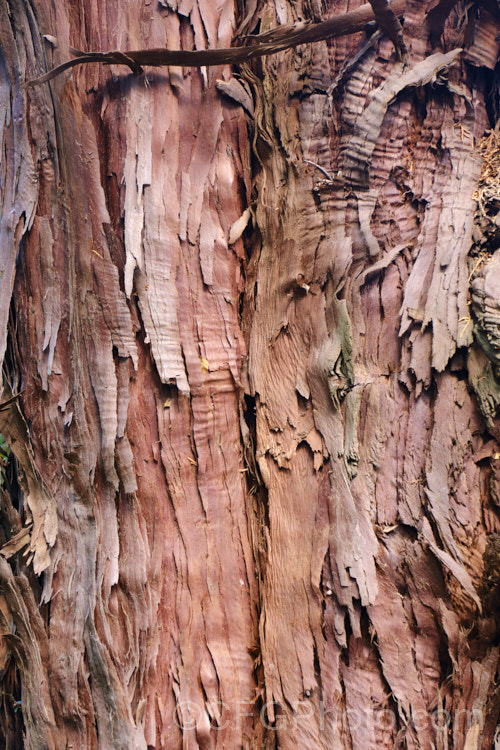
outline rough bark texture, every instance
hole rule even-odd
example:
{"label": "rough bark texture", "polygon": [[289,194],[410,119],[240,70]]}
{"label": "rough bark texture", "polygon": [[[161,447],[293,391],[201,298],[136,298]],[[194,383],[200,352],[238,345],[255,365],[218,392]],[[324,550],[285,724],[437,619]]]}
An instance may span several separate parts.
{"label": "rough bark texture", "polygon": [[[160,45],[230,46],[234,21],[232,3],[216,6],[207,0],[180,13],[139,3],[38,4],[34,11],[20,3],[3,4],[1,18],[4,59],[2,116],[4,161],[2,273],[3,338],[17,254],[14,301],[23,407],[30,428],[21,437],[11,429],[18,421],[3,414],[2,428],[24,469],[24,452],[32,451],[42,481],[25,495],[25,515],[33,521],[30,544],[35,575],[43,572],[42,602],[51,603],[31,647],[37,670],[27,667],[22,692],[27,747],[136,748],[210,745],[210,724],[221,725],[218,742],[234,748],[253,725],[251,703],[236,723],[225,714],[256,695],[250,646],[256,640],[258,595],[246,503],[244,462],[239,429],[239,391],[244,347],[238,321],[243,243],[227,248],[228,229],[247,203],[249,176],[246,124],[235,105],[223,101],[215,87],[216,70],[204,75],[173,70],[148,78],[110,77],[109,69],[89,68],[23,96],[18,87],[51,52],[41,35],[56,32],[62,56],[70,43],[77,47]],[[18,635],[21,621],[31,623],[34,604],[25,615],[6,591],[5,595]],[[37,699],[47,715],[42,718],[29,703],[42,682],[48,694]]]}
{"label": "rough bark texture", "polygon": [[[477,145],[488,127],[487,98],[494,89],[500,22],[495,3],[408,0],[402,41],[395,25],[393,39],[409,52],[406,68],[388,38],[359,34],[287,51],[238,70],[173,68],[134,77],[115,67],[86,66],[26,92],[21,84],[69,57],[69,49],[228,48],[235,32],[261,31],[354,9],[361,1],[245,3],[199,0],[63,2],[0,0],[0,354],[4,356],[4,400],[22,389],[21,397],[0,412],[0,430],[15,452],[18,472],[2,485],[0,580],[2,699],[0,720],[7,747],[46,748],[353,748],[491,749],[500,710],[497,630],[500,612],[499,287],[497,276],[500,142],[496,133]],[[372,3],[391,25],[386,3]],[[55,51],[43,35],[58,36]]]}
{"label": "rough bark texture", "polygon": [[[142,66],[181,66],[200,67],[227,64],[236,65],[304,44],[308,44],[359,31],[363,31],[368,24],[376,19],[379,24],[397,44],[403,32],[395,14],[402,15],[406,6],[406,0],[394,0],[390,7],[374,11],[368,3],[352,11],[335,15],[323,21],[277,26],[262,34],[252,35],[244,38],[243,43],[230,48],[214,48],[197,50],[169,49],[164,47],[140,50],[85,52],[71,47],[70,51],[74,58],[59,65],[37,78],[27,82],[22,87],[32,87],[51,80],[63,72],[83,63],[102,62],[108,64],[126,65],[135,73],[142,73]],[[47,38],[57,46],[57,39],[51,36]],[[386,6],[388,0],[381,0]]]}
{"label": "rough bark texture", "polygon": [[[484,77],[461,62],[461,50],[472,29],[460,3],[449,20],[441,46],[430,50],[425,17],[432,4],[409,2],[404,29],[412,60],[408,70],[395,62],[388,42],[365,54],[339,90],[330,88],[349,44],[340,41],[263,64],[260,109],[255,113],[262,154],[256,213],[261,239],[251,258],[247,308],[250,384],[257,403],[257,457],[268,496],[269,525],[260,632],[267,700],[274,703],[279,747],[464,747],[491,747],[493,734],[484,717],[499,710],[492,706],[497,667],[496,614],[480,602],[483,554],[498,531],[497,503],[487,490],[496,450],[468,387],[464,351],[475,351],[468,307],[469,266],[475,204],[472,197],[482,167],[474,143],[488,125],[484,103]],[[473,21],[474,41],[465,57],[475,65],[488,65],[478,47],[482,29],[498,23],[484,11]]]}

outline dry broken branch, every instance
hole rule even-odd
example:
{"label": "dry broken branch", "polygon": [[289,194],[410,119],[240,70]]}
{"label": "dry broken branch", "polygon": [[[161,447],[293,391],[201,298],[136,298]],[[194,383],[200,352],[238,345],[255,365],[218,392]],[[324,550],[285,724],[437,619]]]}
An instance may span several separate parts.
{"label": "dry broken branch", "polygon": [[396,33],[397,27],[401,28],[397,17],[402,16],[406,6],[406,0],[395,0],[376,17],[372,5],[376,5],[373,0],[372,4],[365,4],[356,10],[335,16],[319,23],[303,23],[290,26],[279,27],[263,34],[247,38],[250,44],[229,48],[198,50],[172,50],[160,48],[146,50],[99,52],[86,52],[70,49],[76,57],[55,67],[45,74],[24,84],[24,87],[32,87],[51,80],[66,70],[83,63],[100,62],[110,64],[128,65],[134,73],[142,72],[142,66],[182,66],[197,67],[227,64],[237,64],[292,48],[301,44],[312,43],[361,31],[372,21],[383,19],[384,29],[401,52],[401,42]]}
{"label": "dry broken branch", "polygon": [[400,60],[406,65],[408,62],[408,50],[404,41],[402,28],[401,24],[388,0],[369,0],[373,10],[377,24],[382,31],[386,33],[393,43]]}
{"label": "dry broken branch", "polygon": [[0,411],[3,411],[10,407],[10,405],[20,398],[22,392],[19,392],[5,401],[0,403]]}

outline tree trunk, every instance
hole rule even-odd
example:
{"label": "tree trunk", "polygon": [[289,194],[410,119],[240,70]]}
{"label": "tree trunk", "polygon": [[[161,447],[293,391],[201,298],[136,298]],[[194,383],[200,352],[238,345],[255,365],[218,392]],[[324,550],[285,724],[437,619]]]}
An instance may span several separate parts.
{"label": "tree trunk", "polygon": [[500,20],[495,3],[408,0],[404,21],[407,68],[384,35],[359,33],[296,48],[231,71],[230,67],[150,69],[137,76],[118,66],[86,65],[26,91],[19,86],[71,57],[70,48],[105,51],[163,47],[189,49],[230,47],[233,37],[303,20],[314,21],[358,7],[362,2],[239,2],[176,2],[0,0],[0,208],[0,354],[4,361],[4,400],[21,393],[0,412],[6,468],[1,471],[1,730],[7,748],[353,748],[492,748],[500,706],[497,682],[500,566],[500,435],[496,413],[500,398],[499,284],[497,276],[500,134],[478,141],[496,120],[496,66]]}

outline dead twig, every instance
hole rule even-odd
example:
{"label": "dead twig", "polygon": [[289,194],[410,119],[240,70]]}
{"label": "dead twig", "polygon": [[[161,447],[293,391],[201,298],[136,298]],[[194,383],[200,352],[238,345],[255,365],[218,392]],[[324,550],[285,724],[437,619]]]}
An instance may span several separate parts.
{"label": "dead twig", "polygon": [[393,43],[399,58],[406,67],[409,60],[408,50],[404,41],[402,26],[394,11],[393,6],[386,0],[369,0],[374,13],[376,22],[380,29],[387,34]]}
{"label": "dead twig", "polygon": [[22,391],[18,393],[0,404],[0,412],[5,410],[9,408],[12,403],[19,399],[22,393]]}
{"label": "dead twig", "polygon": [[[146,50],[99,52],[87,52],[71,49],[74,58],[56,66],[45,74],[23,84],[23,88],[32,87],[51,80],[65,71],[79,64],[101,62],[107,64],[127,65],[135,74],[141,72],[143,66],[178,66],[197,67],[244,63],[260,57],[270,55],[304,44],[308,44],[361,31],[371,22],[378,19],[372,6],[376,4],[376,0],[372,0],[355,10],[334,16],[318,23],[304,23],[280,27],[253,37],[247,37],[245,45],[228,48],[200,50],[172,50],[161,48]],[[393,17],[401,28],[396,18],[403,15],[407,0],[394,0],[389,7],[386,0],[382,0],[389,10],[385,8],[383,13],[377,11],[384,24],[384,30],[392,29]],[[395,32],[391,31],[389,37],[393,38]]]}

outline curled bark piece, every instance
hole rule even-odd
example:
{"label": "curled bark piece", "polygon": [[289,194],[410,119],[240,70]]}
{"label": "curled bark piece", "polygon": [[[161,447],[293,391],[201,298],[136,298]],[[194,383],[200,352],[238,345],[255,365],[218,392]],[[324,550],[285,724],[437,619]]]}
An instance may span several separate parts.
{"label": "curled bark piece", "polygon": [[438,80],[443,71],[450,67],[463,49],[458,48],[446,53],[436,53],[424,59],[405,72],[398,66],[390,76],[376,89],[372,92],[371,101],[364,112],[355,123],[353,132],[348,138],[342,161],[342,172],[352,187],[364,190],[369,190],[369,170],[372,156],[382,125],[387,109],[401,91],[409,87],[422,86]]}
{"label": "curled bark piece", "polygon": [[234,244],[242,235],[250,220],[251,216],[251,212],[249,208],[246,208],[242,215],[231,225],[229,234],[228,243],[230,245]]}
{"label": "curled bark piece", "polygon": [[[63,72],[81,63],[99,62],[129,66],[133,72],[140,72],[143,66],[181,66],[198,67],[240,63],[295,47],[301,44],[312,43],[361,31],[369,23],[377,19],[371,5],[367,3],[353,11],[337,15],[318,23],[280,27],[251,38],[251,45],[229,48],[198,50],[172,50],[160,48],[146,50],[99,52],[83,52],[76,50],[71,50],[76,57],[57,66],[45,74],[24,84],[25,89],[51,80]],[[406,6],[406,0],[394,0],[387,10],[394,19],[403,14]],[[385,28],[389,27],[384,13]]]}
{"label": "curled bark piece", "polygon": [[253,117],[254,111],[254,103],[251,94],[239,80],[232,76],[229,81],[219,80],[216,81],[216,88],[225,96],[232,99],[243,107],[249,115]]}
{"label": "curled bark piece", "polygon": [[[353,132],[346,136],[345,145],[340,158],[341,171],[347,183],[354,191],[357,198],[360,227],[371,257],[377,257],[380,252],[380,246],[371,229],[371,222],[378,198],[378,191],[370,187],[370,169],[372,157],[382,126],[388,108],[401,91],[409,87],[425,85],[438,80],[451,89],[453,85],[443,79],[442,74],[455,60],[461,52],[461,47],[444,54],[438,53],[431,55],[407,70],[401,65],[397,65],[389,77],[372,93],[370,102],[363,113],[353,122]],[[466,92],[458,88],[453,92],[466,97]]]}

